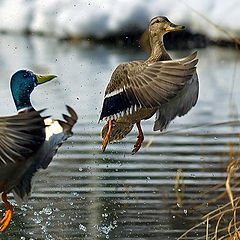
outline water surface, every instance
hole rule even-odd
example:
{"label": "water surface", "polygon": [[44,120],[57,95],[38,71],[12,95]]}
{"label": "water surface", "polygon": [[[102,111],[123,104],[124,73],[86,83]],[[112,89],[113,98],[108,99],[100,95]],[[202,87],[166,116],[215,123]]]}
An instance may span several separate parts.
{"label": "water surface", "polygon": [[[79,120],[74,129],[74,135],[60,149],[48,169],[40,172],[35,179],[32,196],[27,204],[21,207],[16,206],[10,229],[0,235],[0,239],[127,239],[175,239],[195,224],[200,222],[203,213],[212,210],[214,206],[200,210],[193,207],[213,198],[225,190],[223,187],[202,196],[201,193],[216,185],[224,183],[226,176],[225,170],[229,160],[230,144],[238,144],[239,122],[209,126],[205,124],[237,120],[240,104],[239,85],[239,62],[236,58],[236,50],[213,47],[199,50],[198,72],[200,80],[200,92],[198,104],[185,116],[174,120],[169,129],[169,133],[164,135],[152,131],[154,118],[142,123],[145,136],[144,147],[134,156],[130,155],[138,133],[135,128],[121,143],[109,145],[106,152],[102,154],[100,132],[104,123],[97,124],[105,88],[115,67],[121,62],[146,58],[147,54],[140,49],[123,48],[85,43],[77,44],[38,37],[1,36],[0,47],[0,76],[1,116],[16,113],[9,89],[9,78],[17,70],[23,68],[31,69],[35,72],[56,74],[58,78],[35,89],[32,95],[32,103],[36,109],[48,108],[45,114],[50,114],[55,118],[60,118],[62,113],[66,113],[65,104],[73,107],[79,115]],[[192,51],[169,51],[173,58],[187,56]],[[190,238],[204,235],[205,230],[204,226],[193,232]],[[5,211],[5,206],[1,204],[0,215]],[[9,199],[16,205],[11,194]]]}

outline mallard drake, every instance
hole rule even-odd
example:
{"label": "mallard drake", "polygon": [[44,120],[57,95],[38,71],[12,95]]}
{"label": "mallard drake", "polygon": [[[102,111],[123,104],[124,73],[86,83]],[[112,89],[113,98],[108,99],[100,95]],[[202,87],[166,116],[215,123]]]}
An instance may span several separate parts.
{"label": "mallard drake", "polygon": [[40,84],[47,82],[56,77],[55,75],[47,75],[45,76],[37,75],[30,71],[26,70],[20,70],[13,75],[11,79],[11,91],[18,112],[18,116],[0,118],[0,191],[2,194],[2,199],[7,208],[5,215],[1,222],[0,230],[4,231],[8,226],[12,217],[13,211],[13,207],[7,199],[7,194],[12,191],[17,202],[25,201],[29,197],[31,190],[31,180],[35,173],[40,169],[46,169],[59,147],[66,139],[72,135],[72,129],[78,118],[76,113],[71,107],[67,106],[67,109],[71,116],[63,115],[65,121],[52,119],[48,117],[40,117],[41,111],[36,111],[32,106],[30,100],[30,95],[34,88]]}
{"label": "mallard drake", "polygon": [[113,73],[111,79],[106,88],[102,109],[99,121],[106,120],[107,122],[102,130],[103,146],[103,152],[109,142],[119,141],[129,133],[136,123],[139,133],[138,138],[132,152],[134,154],[139,150],[144,139],[144,135],[140,124],[141,120],[149,119],[156,113],[155,123],[153,129],[155,131],[162,131],[167,128],[168,124],[177,116],[184,116],[196,103],[198,98],[199,86],[198,77],[196,71],[196,65],[198,61],[196,58],[197,52],[194,53],[182,59],[172,60],[164,47],[163,36],[168,32],[182,30],[184,26],[172,24],[167,18],[162,16],[159,16],[152,19],[149,24],[148,32],[151,49],[151,55],[147,60],[134,61],[120,64]]}

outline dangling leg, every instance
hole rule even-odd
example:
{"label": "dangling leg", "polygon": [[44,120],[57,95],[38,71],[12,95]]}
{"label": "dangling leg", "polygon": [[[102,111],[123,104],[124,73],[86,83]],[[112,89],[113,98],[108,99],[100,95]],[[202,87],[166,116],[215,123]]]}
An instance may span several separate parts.
{"label": "dangling leg", "polygon": [[7,199],[7,194],[3,192],[2,195],[2,199],[5,204],[7,208],[7,210],[6,210],[4,218],[1,221],[1,225],[0,230],[3,231],[7,228],[10,223],[13,213],[13,207]]}
{"label": "dangling leg", "polygon": [[139,134],[137,138],[138,138],[135,145],[134,144],[134,149],[132,150],[132,154],[135,154],[140,148],[144,139],[144,135],[142,130],[141,128],[140,121],[136,123],[139,133]]}
{"label": "dangling leg", "polygon": [[109,120],[109,121],[108,125],[109,123],[107,135],[106,136],[104,140],[103,139],[102,148],[103,152],[104,152],[109,141],[111,133],[113,120]]}

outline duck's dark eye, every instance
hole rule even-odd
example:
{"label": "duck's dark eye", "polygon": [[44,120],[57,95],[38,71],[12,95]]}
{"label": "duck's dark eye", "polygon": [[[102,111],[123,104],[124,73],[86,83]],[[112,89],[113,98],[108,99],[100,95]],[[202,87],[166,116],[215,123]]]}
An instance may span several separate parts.
{"label": "duck's dark eye", "polygon": [[29,77],[28,76],[28,74],[26,73],[22,76],[25,78]]}
{"label": "duck's dark eye", "polygon": [[153,25],[156,23],[158,23],[162,22],[158,19],[157,19],[150,24]]}

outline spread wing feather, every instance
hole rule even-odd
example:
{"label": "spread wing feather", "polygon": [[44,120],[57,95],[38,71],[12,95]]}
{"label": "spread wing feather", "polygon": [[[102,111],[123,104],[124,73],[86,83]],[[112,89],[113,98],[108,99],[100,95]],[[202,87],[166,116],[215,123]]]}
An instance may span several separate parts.
{"label": "spread wing feather", "polygon": [[[136,61],[120,64],[115,70],[105,92],[105,96],[102,110],[100,120],[126,110],[129,108],[134,106],[148,108],[158,107],[175,97],[178,93],[192,77],[196,70],[196,65],[198,61],[196,58],[197,52],[194,53],[184,58],[176,60],[171,60],[154,62],[142,61]],[[120,101],[123,97],[126,103],[125,109],[123,108],[115,107]],[[121,95],[121,99],[118,99],[118,95]],[[109,111],[109,106],[111,106],[111,110]]]}
{"label": "spread wing feather", "polygon": [[[5,166],[10,163],[13,163],[24,160],[31,156],[35,150],[39,148],[43,142],[45,138],[44,130],[45,126],[44,122],[44,118],[40,116],[41,111],[34,111],[32,112],[25,112],[18,115],[6,117],[0,117],[0,167]],[[36,134],[37,131],[41,134]]]}
{"label": "spread wing feather", "polygon": [[65,140],[72,136],[72,129],[77,121],[78,117],[74,110],[70,106],[66,106],[70,116],[63,114],[64,121],[60,120],[56,120],[49,118],[45,119],[46,127],[45,131],[46,133],[46,138],[40,149],[36,153],[36,155],[34,155],[28,160],[33,163],[27,170],[18,185],[14,187],[13,192],[16,199],[20,202],[27,199],[30,194],[31,190],[31,180],[34,175],[40,168],[45,169],[47,168],[59,148]]}
{"label": "spread wing feather", "polygon": [[199,89],[199,85],[198,78],[197,74],[195,73],[192,78],[190,83],[185,85],[185,87],[180,91],[176,97],[167,103],[158,108],[156,112],[156,117],[153,130],[158,132],[158,130],[162,131],[167,128],[168,124],[177,116],[181,117],[182,116],[186,114],[196,103],[198,98]]}

